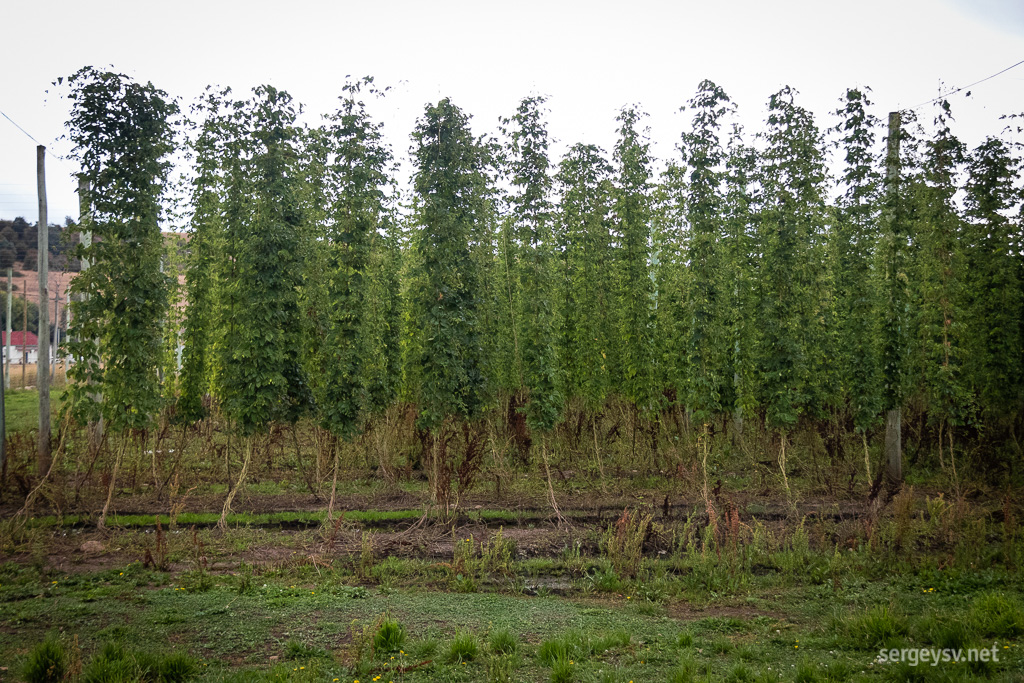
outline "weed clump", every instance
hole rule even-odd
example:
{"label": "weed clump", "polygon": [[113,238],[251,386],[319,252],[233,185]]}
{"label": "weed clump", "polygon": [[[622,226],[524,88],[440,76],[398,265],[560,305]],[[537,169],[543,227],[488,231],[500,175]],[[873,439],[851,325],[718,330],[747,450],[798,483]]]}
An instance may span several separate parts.
{"label": "weed clump", "polygon": [[22,670],[22,674],[27,683],[55,683],[63,679],[67,670],[67,656],[64,646],[55,636],[50,635],[30,652]]}
{"label": "weed clump", "polygon": [[579,652],[579,639],[573,633],[569,633],[559,638],[555,638],[543,641],[538,649],[537,656],[541,663],[547,666],[554,666],[557,660],[564,660],[568,661],[571,655],[576,656]]}
{"label": "weed clump", "polygon": [[143,681],[157,683],[183,683],[196,676],[197,668],[195,661],[190,657],[182,653],[174,653],[164,656],[142,651],[132,651],[115,642],[107,642],[83,670],[81,679],[82,683],[113,683],[121,681]]}
{"label": "weed clump", "polygon": [[519,644],[515,636],[507,629],[502,629],[491,633],[489,637],[489,645],[491,652],[500,655],[510,655],[517,652]]}
{"label": "weed clump", "polygon": [[324,650],[319,648],[308,646],[295,639],[291,639],[285,644],[285,660],[298,660],[305,661],[318,658],[326,658],[330,655]]}
{"label": "weed clump", "polygon": [[576,673],[577,667],[574,660],[564,657],[559,657],[552,662],[551,683],[571,683],[576,680]]}
{"label": "weed clump", "polygon": [[485,571],[497,574],[511,575],[513,571],[513,565],[516,549],[515,540],[504,538],[503,527],[500,527],[488,542],[481,544],[480,550],[481,556],[480,560],[481,568]]}
{"label": "weed clump", "polygon": [[406,637],[406,632],[404,626],[396,620],[388,619],[382,622],[374,637],[374,651],[381,653],[398,651],[403,647]]}
{"label": "weed clump", "polygon": [[615,524],[609,527],[602,544],[609,560],[618,575],[628,577],[635,577],[641,568],[643,545],[649,533],[653,516],[649,513],[643,513],[625,508],[622,514]]}
{"label": "weed clump", "polygon": [[896,612],[888,606],[882,605],[871,608],[860,614],[853,615],[841,621],[841,628],[854,647],[865,650],[870,650],[882,647],[889,647],[899,643],[908,631],[907,619]]}
{"label": "weed clump", "polygon": [[984,637],[1013,638],[1024,634],[1024,609],[1018,601],[1000,593],[988,593],[975,600],[970,613],[971,621],[976,627],[979,633]]}
{"label": "weed clump", "polygon": [[476,637],[470,633],[458,633],[450,644],[447,659],[449,663],[460,663],[474,660],[479,654],[479,643]]}

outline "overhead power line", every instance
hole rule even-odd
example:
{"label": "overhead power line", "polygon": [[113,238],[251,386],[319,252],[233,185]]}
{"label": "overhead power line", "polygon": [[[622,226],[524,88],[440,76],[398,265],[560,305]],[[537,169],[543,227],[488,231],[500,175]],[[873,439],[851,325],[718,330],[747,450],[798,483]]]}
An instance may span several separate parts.
{"label": "overhead power line", "polygon": [[1024,59],[1014,64],[1005,68],[998,72],[972,83],[956,89],[950,92],[929,100],[910,108],[912,110],[940,101],[967,89],[983,83],[1024,64]]}
{"label": "overhead power line", "polygon": [[12,124],[20,131],[24,134],[30,139],[38,145],[42,144],[29,133],[16,122],[12,119],[4,112],[0,109],[0,113],[5,118]]}
{"label": "overhead power line", "polygon": [[[4,112],[0,109],[0,114],[37,145],[43,145],[39,141]],[[48,155],[67,169],[72,170],[68,167],[63,158],[53,153],[48,146],[44,146]]]}

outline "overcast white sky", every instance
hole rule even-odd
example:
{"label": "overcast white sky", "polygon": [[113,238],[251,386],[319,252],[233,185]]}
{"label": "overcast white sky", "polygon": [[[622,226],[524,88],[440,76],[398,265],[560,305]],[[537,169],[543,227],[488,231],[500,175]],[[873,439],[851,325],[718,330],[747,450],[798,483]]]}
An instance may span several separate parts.
{"label": "overcast white sky", "polygon": [[[769,95],[786,83],[800,90],[799,103],[815,112],[822,128],[833,123],[830,113],[846,86],[871,85],[879,116],[935,98],[941,82],[951,87],[969,84],[1024,59],[1024,3],[1019,0],[833,0],[601,1],[382,0],[353,2],[180,0],[173,3],[102,0],[65,2],[8,0],[0,11],[4,37],[0,70],[0,109],[59,156],[69,152],[63,135],[68,103],[55,95],[50,82],[85,65],[115,68],[181,97],[185,108],[207,84],[230,85],[241,95],[261,82],[287,90],[309,110],[308,122],[333,109],[345,75],[371,75],[395,90],[371,109],[385,124],[387,137],[399,155],[409,149],[409,134],[425,103],[448,95],[471,116],[475,133],[494,131],[499,116],[511,114],[520,98],[533,92],[550,96],[549,132],[559,143],[554,152],[580,140],[611,148],[615,139],[615,116],[622,104],[635,103],[648,112],[655,155],[663,159],[675,155],[674,146],[689,117],[677,112],[703,78],[712,78],[732,96],[748,129],[759,127]],[[1002,129],[999,115],[1024,111],[1024,65],[952,99],[957,133],[971,146]],[[35,143],[0,116],[0,218],[36,218]],[[50,222],[77,215],[73,163],[47,158]],[[931,109],[924,108],[921,119],[931,121]]]}

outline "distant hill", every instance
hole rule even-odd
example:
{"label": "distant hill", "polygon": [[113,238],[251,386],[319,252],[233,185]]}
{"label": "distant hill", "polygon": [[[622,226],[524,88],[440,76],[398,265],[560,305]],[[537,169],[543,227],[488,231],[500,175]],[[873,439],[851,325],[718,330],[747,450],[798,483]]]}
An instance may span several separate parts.
{"label": "distant hill", "polygon": [[[38,239],[37,223],[28,223],[24,218],[19,217],[12,220],[0,219],[0,269],[11,267],[21,270],[35,271],[36,267]],[[64,226],[53,224],[49,225],[50,270],[78,272],[80,265],[76,259],[70,258],[70,253],[78,238],[77,225],[69,218]]]}

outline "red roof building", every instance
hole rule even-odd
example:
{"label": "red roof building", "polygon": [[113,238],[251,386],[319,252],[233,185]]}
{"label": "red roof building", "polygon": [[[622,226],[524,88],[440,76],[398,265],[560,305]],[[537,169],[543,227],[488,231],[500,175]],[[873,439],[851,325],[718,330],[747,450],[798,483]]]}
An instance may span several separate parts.
{"label": "red roof building", "polygon": [[[31,348],[38,346],[38,338],[36,334],[32,332],[16,331],[12,331],[11,336],[11,342],[12,346],[21,348],[24,345]],[[6,335],[6,331],[0,331],[0,346],[6,347],[7,342]]]}

